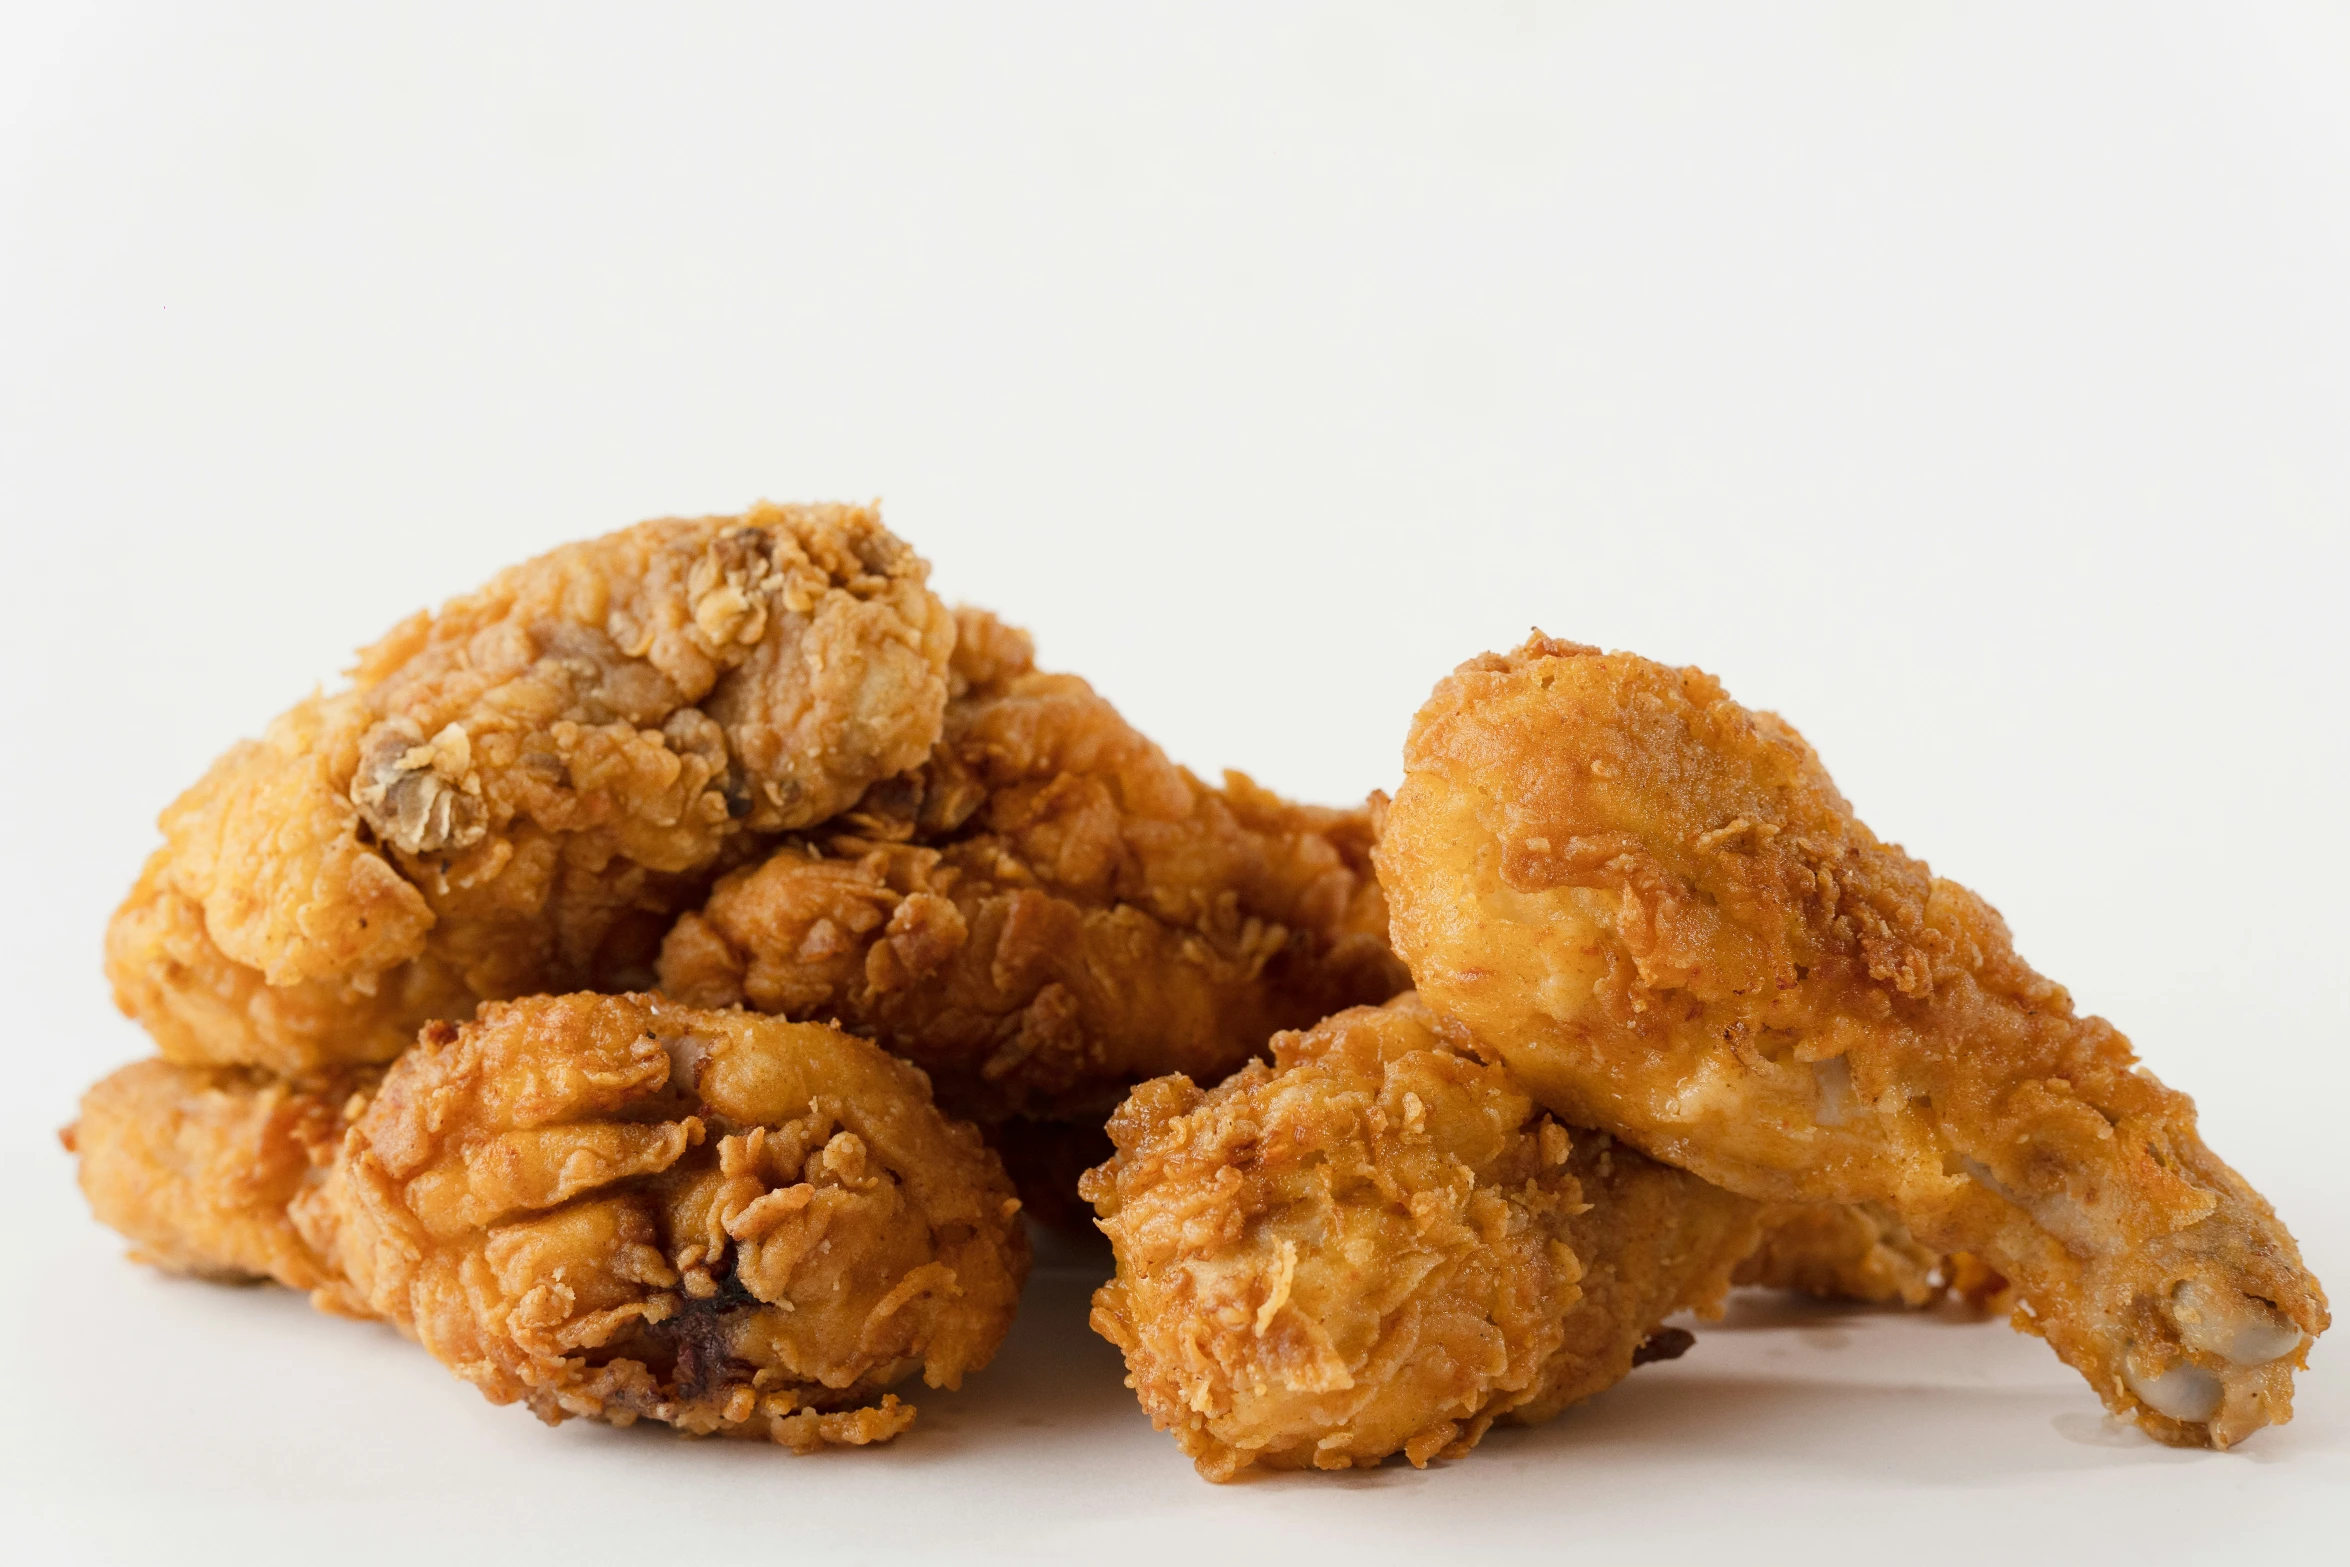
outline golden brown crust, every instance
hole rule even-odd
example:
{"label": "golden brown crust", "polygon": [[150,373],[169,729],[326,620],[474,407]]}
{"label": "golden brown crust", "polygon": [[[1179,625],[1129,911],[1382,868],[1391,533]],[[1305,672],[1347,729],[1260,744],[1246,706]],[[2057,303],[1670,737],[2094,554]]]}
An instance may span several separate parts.
{"label": "golden brown crust", "polygon": [[1095,1295],[1094,1328],[1121,1348],[1142,1405],[1212,1480],[1252,1467],[1333,1469],[1465,1455],[1497,1418],[1540,1420],[1622,1378],[1670,1313],[1714,1306],[1756,1234],[1754,1205],[1540,1113],[1507,1074],[1444,1037],[1426,1008],[1410,995],[1276,1039],[1274,1067],[1255,1062],[1207,1093],[1174,1076],[1140,1086],[1109,1125],[1118,1154],[1085,1182],[1115,1248],[1118,1275]]}
{"label": "golden brown crust", "polygon": [[150,1059],[117,1070],[88,1091],[64,1140],[78,1156],[80,1184],[97,1217],[133,1241],[133,1257],[169,1272],[225,1281],[271,1280],[313,1294],[322,1308],[349,1314],[366,1314],[344,1283],[335,1259],[334,1224],[319,1200],[343,1133],[381,1073],[357,1067],[294,1085],[250,1069],[191,1067]]}
{"label": "golden brown crust", "polygon": [[965,610],[944,739],[920,773],[880,786],[828,836],[798,840],[721,881],[700,913],[683,917],[665,942],[659,972],[664,991],[702,1005],[743,1004],[794,1018],[838,1019],[927,1069],[946,1104],[980,1117],[1100,1115],[1132,1081],[1171,1070],[1219,1077],[1258,1050],[1274,1031],[1394,994],[1406,981],[1385,940],[1385,902],[1370,871],[1368,813],[1289,805],[1236,773],[1212,790],[1173,763],[1079,679],[1030,669],[1025,636]]}
{"label": "golden brown crust", "polygon": [[2022,962],[1996,912],[1857,822],[1809,747],[1783,720],[1737,707],[1709,675],[1539,637],[1514,653],[1473,660],[1440,686],[1415,723],[1377,857],[1393,905],[1395,939],[1428,1000],[1498,1050],[1544,1104],[1732,1189],[1775,1202],[1877,1202],[1934,1250],[1971,1253],[2017,1286],[2020,1324],[2042,1334],[2109,1402],[2167,1442],[2225,1445],[2290,1414],[2291,1372],[2329,1321],[2323,1294],[2268,1204],[2200,1142],[2190,1102],[2138,1068],[2126,1039]]}
{"label": "golden brown crust", "polygon": [[194,1064],[230,1059],[262,1063],[265,1071],[300,1074],[332,1061],[385,1062],[404,1051],[424,1019],[468,1014],[478,999],[457,973],[430,951],[364,980],[314,980],[271,986],[257,969],[227,959],[210,937],[201,905],[176,890],[171,880],[171,852],[167,847],[151,856],[135,888],[109,921],[105,939],[106,966],[118,1006],[141,1023],[168,1059]]}
{"label": "golden brown crust", "polygon": [[1918,1308],[1946,1304],[1974,1314],[2007,1314],[2015,1308],[2014,1294],[2003,1277],[1974,1254],[1959,1252],[1945,1255],[1921,1244],[1898,1218],[1875,1204],[1800,1203],[1765,1206],[1762,1239],[1733,1275],[1735,1285],[1796,1291],[1827,1300]]}
{"label": "golden brown crust", "polygon": [[109,930],[108,963],[118,1000],[175,1060],[303,1072],[343,1062],[388,1060],[425,1020],[464,1015],[478,998],[646,982],[661,934],[757,836],[810,826],[850,806],[873,782],[919,764],[939,735],[954,622],[924,585],[928,568],[865,507],[761,507],[743,516],[657,521],[549,553],[396,630],[360,655],[351,689],[298,703],[258,741],[238,744],[162,816],[165,842]]}
{"label": "golden brown crust", "polygon": [[796,1447],[887,1439],[913,1415],[883,1390],[919,1369],[930,1386],[951,1387],[987,1362],[1009,1327],[1029,1258],[1010,1184],[974,1129],[938,1113],[918,1072],[865,1042],[826,1027],[679,1006],[651,996],[576,996],[487,1004],[476,1023],[431,1025],[352,1128],[334,1172],[346,1270],[371,1305],[495,1402],[525,1401],[542,1418],[658,1419],[692,1433],[764,1437]]}
{"label": "golden brown crust", "polygon": [[1777,1205],[1765,1210],[1762,1240],[1737,1269],[1733,1281],[1736,1285],[1791,1290],[1829,1299],[1923,1307],[1942,1297],[1950,1275],[1940,1254],[1919,1244],[1896,1218],[1868,1206],[1824,1203]]}

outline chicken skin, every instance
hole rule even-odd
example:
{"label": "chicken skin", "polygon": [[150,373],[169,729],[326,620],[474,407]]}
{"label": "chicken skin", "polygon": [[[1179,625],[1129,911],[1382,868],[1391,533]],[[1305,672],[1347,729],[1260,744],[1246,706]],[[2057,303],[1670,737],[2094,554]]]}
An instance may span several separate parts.
{"label": "chicken skin", "polygon": [[1256,1062],[1207,1092],[1178,1075],[1142,1084],[1109,1123],[1117,1154],[1084,1183],[1116,1251],[1117,1275],[1095,1295],[1093,1327],[1123,1351],[1141,1403],[1209,1479],[1225,1480],[1251,1468],[1368,1468],[1399,1452],[1416,1465],[1468,1453],[1497,1419],[1532,1424],[1616,1382],[1640,1361],[1680,1353],[1688,1335],[1659,1325],[1677,1310],[1714,1310],[1756,1234],[1756,1206],[1590,1132],[1567,1130],[1538,1109],[1504,1069],[1470,1052],[1409,994],[1379,1008],[1357,1008],[1273,1041],[1273,1065]]}
{"label": "chicken skin", "polygon": [[573,996],[487,1004],[475,1023],[430,1025],[352,1126],[332,1175],[342,1264],[361,1298],[496,1403],[523,1401],[543,1419],[661,1420],[687,1433],[769,1438],[797,1449],[885,1440],[911,1423],[914,1411],[884,1390],[918,1370],[930,1386],[951,1388],[988,1362],[1009,1327],[1030,1257],[1009,1181],[974,1129],[937,1112],[918,1071],[830,1027],[676,1006],[651,996]]}
{"label": "chicken skin", "polygon": [[943,740],[920,772],[882,785],[823,835],[800,838],[720,881],[704,908],[679,920],[660,954],[660,987],[678,1000],[839,1021],[925,1068],[947,1106],[980,1119],[1101,1117],[1132,1082],[1172,1070],[1219,1078],[1261,1049],[1270,1036],[1347,1006],[1384,1000],[1408,983],[1385,940],[1385,903],[1370,869],[1368,813],[1289,805],[1235,773],[1213,790],[1179,767],[1077,677],[1036,671],[1026,637],[979,612],[963,611]]}
{"label": "chicken skin", "polygon": [[323,1197],[342,1136],[381,1076],[377,1068],[348,1068],[296,1085],[250,1068],[191,1067],[151,1058],[120,1069],[89,1090],[63,1140],[78,1156],[80,1183],[96,1217],[134,1242],[133,1257],[169,1272],[229,1282],[269,1280],[311,1293],[322,1309],[365,1316],[335,1260],[335,1225]]}
{"label": "chicken skin", "polygon": [[2126,1038],[2024,963],[1991,906],[1870,833],[1854,816],[1812,751],[1782,719],[1739,708],[1710,676],[1537,636],[1518,651],[1464,664],[1419,713],[1375,859],[1392,903],[1394,939],[1426,999],[1506,1060],[1539,1103],[1572,1123],[1596,1126],[1720,1186],[1769,1202],[1877,1203],[1924,1248],[1976,1257],[2017,1290],[2016,1324],[2043,1337],[2115,1409],[2167,1443],[2224,1447],[2290,1415],[2292,1375],[2329,1321],[2324,1295],[2268,1203],[2200,1142],[2191,1101],[2139,1068]]}
{"label": "chicken skin", "polygon": [[119,1002],[174,1061],[254,1066],[290,1075],[395,1057],[425,1021],[469,1015],[478,1000],[552,990],[641,986],[674,914],[698,903],[717,874],[784,830],[809,827],[851,806],[872,783],[920,764],[939,736],[954,621],[924,585],[928,566],[863,507],[760,507],[743,516],[657,521],[562,549],[502,573],[480,591],[410,620],[360,656],[349,689],[300,702],[256,741],[235,746],[161,817],[165,839],[107,933],[108,970]]}

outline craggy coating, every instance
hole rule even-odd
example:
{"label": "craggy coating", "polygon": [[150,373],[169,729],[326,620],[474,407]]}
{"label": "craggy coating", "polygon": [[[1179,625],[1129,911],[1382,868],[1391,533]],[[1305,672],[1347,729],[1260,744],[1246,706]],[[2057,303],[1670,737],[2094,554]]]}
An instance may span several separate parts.
{"label": "craggy coating", "polygon": [[1754,1205],[1542,1114],[1507,1074],[1441,1035],[1426,1008],[1409,994],[1382,1008],[1355,1009],[1274,1041],[1274,1066],[1256,1062],[1205,1094],[1180,1076],[1141,1085],[1109,1123],[1118,1154],[1085,1183],[1116,1250],[1117,1276],[1096,1293],[1092,1325],[1126,1354],[1130,1387],[1208,1479],[1227,1480],[1246,1468],[1367,1468],[1401,1451],[1414,1464],[1466,1454],[1498,1417],[1531,1424],[1616,1382],[1641,1360],[1680,1353],[1688,1338],[1658,1325],[1676,1310],[1714,1310],[1756,1233]]}
{"label": "craggy coating", "polygon": [[1879,1203],[1926,1248],[1976,1256],[2017,1288],[2017,1325],[2041,1334],[2109,1403],[2167,1443],[2224,1446],[2289,1415],[2292,1373],[2329,1320],[2324,1296],[2271,1207],[2197,1137],[2192,1102],[2139,1069],[2126,1039],[2020,960],[1997,913],[1858,823],[1812,751],[1782,719],[1739,708],[1709,675],[1537,637],[1515,653],[1475,659],[1442,684],[1416,721],[1376,859],[1392,902],[1395,940],[1427,999],[1505,1057],[1541,1103],[1733,1190],[1767,1200]]}
{"label": "craggy coating", "polygon": [[1947,1303],[1974,1314],[2011,1313],[2016,1301],[2005,1279],[1973,1253],[1942,1254],[1919,1243],[1900,1220],[1875,1204],[1801,1203],[1766,1205],[1762,1216],[1763,1238],[1732,1276],[1735,1285],[1798,1291],[1824,1299],[1918,1308]]}
{"label": "craggy coating", "polygon": [[348,1290],[335,1259],[335,1225],[323,1199],[336,1149],[381,1072],[352,1068],[295,1085],[251,1069],[191,1067],[152,1058],[121,1068],[83,1096],[79,1119],[62,1137],[79,1157],[79,1180],[96,1217],[133,1241],[133,1257],[169,1272],[237,1283],[268,1279],[311,1294],[323,1309],[364,1316],[365,1308]]}
{"label": "craggy coating", "polygon": [[1823,1203],[1776,1206],[1765,1210],[1762,1241],[1734,1272],[1734,1284],[1799,1291],[1823,1298],[1922,1307],[1941,1297],[1948,1277],[1941,1255],[1920,1245],[1896,1219],[1865,1206]]}
{"label": "craggy coating", "polygon": [[1210,790],[1130,726],[1078,677],[1035,671],[1026,637],[977,612],[964,611],[944,740],[919,774],[881,786],[827,837],[790,842],[762,864],[722,879],[701,912],[681,919],[661,951],[661,988],[700,1005],[742,1004],[796,1018],[837,1019],[929,1070],[946,1105],[989,1121],[1012,1115],[1100,1117],[1131,1082],[1171,1070],[1218,1078],[1261,1049],[1270,1036],[1350,1005],[1385,1000],[1408,983],[1385,941],[1385,903],[1370,869],[1368,813],[1290,805],[1234,773]]}
{"label": "craggy coating", "polygon": [[883,1390],[919,1369],[930,1386],[951,1388],[990,1359],[1011,1321],[1030,1255],[1009,1183],[972,1128],[938,1113],[917,1070],[831,1028],[678,1006],[650,996],[573,996],[485,1004],[476,1023],[430,1025],[352,1127],[335,1168],[343,1266],[371,1306],[495,1402],[525,1401],[542,1419],[660,1420],[690,1433],[770,1438],[797,1449],[885,1440],[912,1422],[913,1410]]}
{"label": "craggy coating", "polygon": [[395,1057],[424,1021],[468,1015],[479,998],[645,982],[662,933],[757,836],[810,826],[848,807],[874,781],[919,764],[939,735],[954,622],[924,585],[928,567],[865,507],[760,507],[743,516],[657,521],[564,548],[502,573],[480,591],[410,620],[360,656],[349,690],[300,702],[256,741],[238,744],[161,816],[165,839],[108,930],[108,967],[119,1005],[148,1029],[168,1057],[194,1064],[248,1064],[288,1074]]}

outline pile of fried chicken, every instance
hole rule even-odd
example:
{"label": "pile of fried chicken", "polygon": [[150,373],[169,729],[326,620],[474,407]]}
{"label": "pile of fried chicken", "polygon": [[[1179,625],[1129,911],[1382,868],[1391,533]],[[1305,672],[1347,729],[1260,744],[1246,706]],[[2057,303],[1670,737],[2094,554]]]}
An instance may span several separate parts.
{"label": "pile of fried chicken", "polygon": [[1009,1329],[1031,1258],[1027,1223],[1106,1234],[1116,1263],[1092,1310],[1146,1410],[1207,1476],[1464,1456],[1496,1421],[1541,1421],[1691,1342],[1668,1318],[1712,1315],[1740,1283],[1885,1303],[2003,1309],[2081,1373],[2110,1410],[2169,1444],[2225,1447],[2282,1420],[2328,1306],[2272,1207],[2198,1139],[2192,1103],[2139,1066],[2125,1037],[2021,961],[1993,908],[1869,832],[1792,726],[1735,704],[1710,675],[1544,637],[1461,665],[1412,722],[1399,787],[1351,811],[1292,805],[1233,772],[1213,787],[1174,764],[1077,677],[1040,671],[1021,631],[933,596],[927,565],[866,507],[763,505],[742,516],[655,521],[529,561],[367,648],[343,691],[310,697],[224,756],[162,815],[163,838],[106,935],[114,994],[159,1050],[91,1088],[66,1136],[92,1209],[160,1269],[303,1289],[325,1311],[386,1321],[497,1403],[815,1448],[886,1441],[915,1417],[891,1389],[913,1375],[948,1389],[987,1363]]}

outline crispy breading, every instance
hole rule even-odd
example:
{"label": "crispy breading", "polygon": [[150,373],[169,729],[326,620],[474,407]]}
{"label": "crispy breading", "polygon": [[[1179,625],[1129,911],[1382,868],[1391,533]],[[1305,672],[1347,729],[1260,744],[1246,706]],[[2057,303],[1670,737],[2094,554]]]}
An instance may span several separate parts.
{"label": "crispy breading", "polygon": [[850,806],[873,782],[919,764],[939,736],[954,621],[924,585],[928,566],[863,507],[760,507],[742,516],[657,521],[563,548],[500,574],[481,590],[407,622],[360,655],[350,689],[302,701],[256,741],[235,746],[161,817],[165,841],[108,931],[108,967],[118,1001],[175,1060],[296,1072],[394,1057],[424,1021],[467,1015],[477,999],[645,983],[667,924],[761,838],[818,823]]}
{"label": "crispy breading", "polygon": [[192,1067],[151,1058],[122,1068],[89,1089],[62,1140],[79,1158],[79,1181],[95,1215],[133,1242],[133,1258],[171,1272],[230,1282],[269,1280],[312,1293],[322,1309],[365,1315],[365,1308],[347,1288],[335,1259],[334,1226],[320,1199],[344,1131],[381,1075],[375,1068],[349,1068],[294,1085],[253,1069]]}
{"label": "crispy breading", "polygon": [[484,1005],[477,1022],[429,1025],[352,1127],[333,1173],[343,1267],[369,1304],[496,1403],[523,1401],[543,1419],[661,1420],[689,1433],[771,1438],[797,1449],[887,1439],[914,1414],[885,1389],[919,1370],[930,1387],[951,1387],[989,1361],[1012,1319],[1030,1255],[1009,1181],[974,1129],[939,1113],[919,1072],[864,1041],[820,1025],[684,1007],[650,996],[570,995]]}
{"label": "crispy breading", "polygon": [[1765,1210],[1761,1242],[1736,1270],[1734,1284],[1792,1290],[1828,1299],[1923,1307],[1942,1297],[1949,1277],[1941,1255],[1919,1244],[1896,1218],[1867,1205],[1817,1204],[1775,1205]]}
{"label": "crispy breading", "polygon": [[1537,1422],[1621,1379],[1639,1360],[1680,1353],[1687,1336],[1659,1325],[1677,1310],[1714,1310],[1756,1234],[1756,1206],[1541,1113],[1508,1073],[1445,1036],[1415,996],[1277,1037],[1272,1067],[1256,1061],[1210,1091],[1176,1075],[1141,1085],[1109,1123],[1118,1154],[1084,1183],[1116,1251],[1117,1276],[1094,1296],[1093,1327],[1122,1350],[1141,1403],[1209,1479],[1227,1480],[1247,1468],[1366,1468],[1400,1452],[1416,1465],[1469,1452],[1496,1419]]}
{"label": "crispy breading", "polygon": [[1261,1049],[1270,1035],[1350,1005],[1384,1000],[1407,983],[1385,940],[1385,905],[1369,864],[1368,813],[1290,805],[1234,772],[1212,789],[1179,767],[1077,677],[1035,671],[1025,637],[978,612],[964,610],[943,740],[919,773],[882,785],[827,835],[801,838],[720,882],[703,909],[680,920],[663,947],[659,977],[666,993],[702,1005],[742,1004],[796,1018],[837,1019],[929,1070],[944,1104],[991,1121],[1007,1115],[1101,1116],[1131,1082],[1171,1070],[1218,1078]]}
{"label": "crispy breading", "polygon": [[113,915],[105,936],[106,966],[118,1007],[139,1021],[167,1055],[181,1061],[242,1060],[267,1063],[270,1071],[298,1074],[320,1070],[337,1061],[382,1063],[401,1053],[424,1020],[467,1015],[479,999],[461,977],[430,948],[368,979],[371,989],[325,979],[271,986],[258,969],[229,960],[210,936],[202,905],[174,890],[172,850],[165,848],[151,855],[133,891]]}
{"label": "crispy breading", "polygon": [[1919,1308],[1950,1304],[1975,1314],[2007,1314],[2016,1304],[2007,1281],[1977,1256],[1963,1251],[1945,1255],[1921,1244],[1901,1221],[1877,1204],[1800,1203],[1765,1205],[1762,1240],[1734,1273],[1735,1285],[1797,1291],[1828,1300]]}
{"label": "crispy breading", "polygon": [[1973,1256],[2016,1287],[2016,1324],[2043,1336],[2113,1407],[2167,1443],[2225,1446],[2290,1415],[2292,1373],[2329,1320],[2324,1295],[2267,1202],[2201,1143],[2191,1102],[2140,1068],[2126,1038],[2019,959],[1999,915],[1859,823],[1810,748],[1784,720],[1739,708],[1710,675],[1538,637],[1514,653],[1474,659],[1441,684],[1416,721],[1377,855],[1399,948],[1431,1005],[1470,1026],[1555,1114],[1603,1129],[1715,1183],[1767,1201],[1879,1203],[1926,1248]]}

